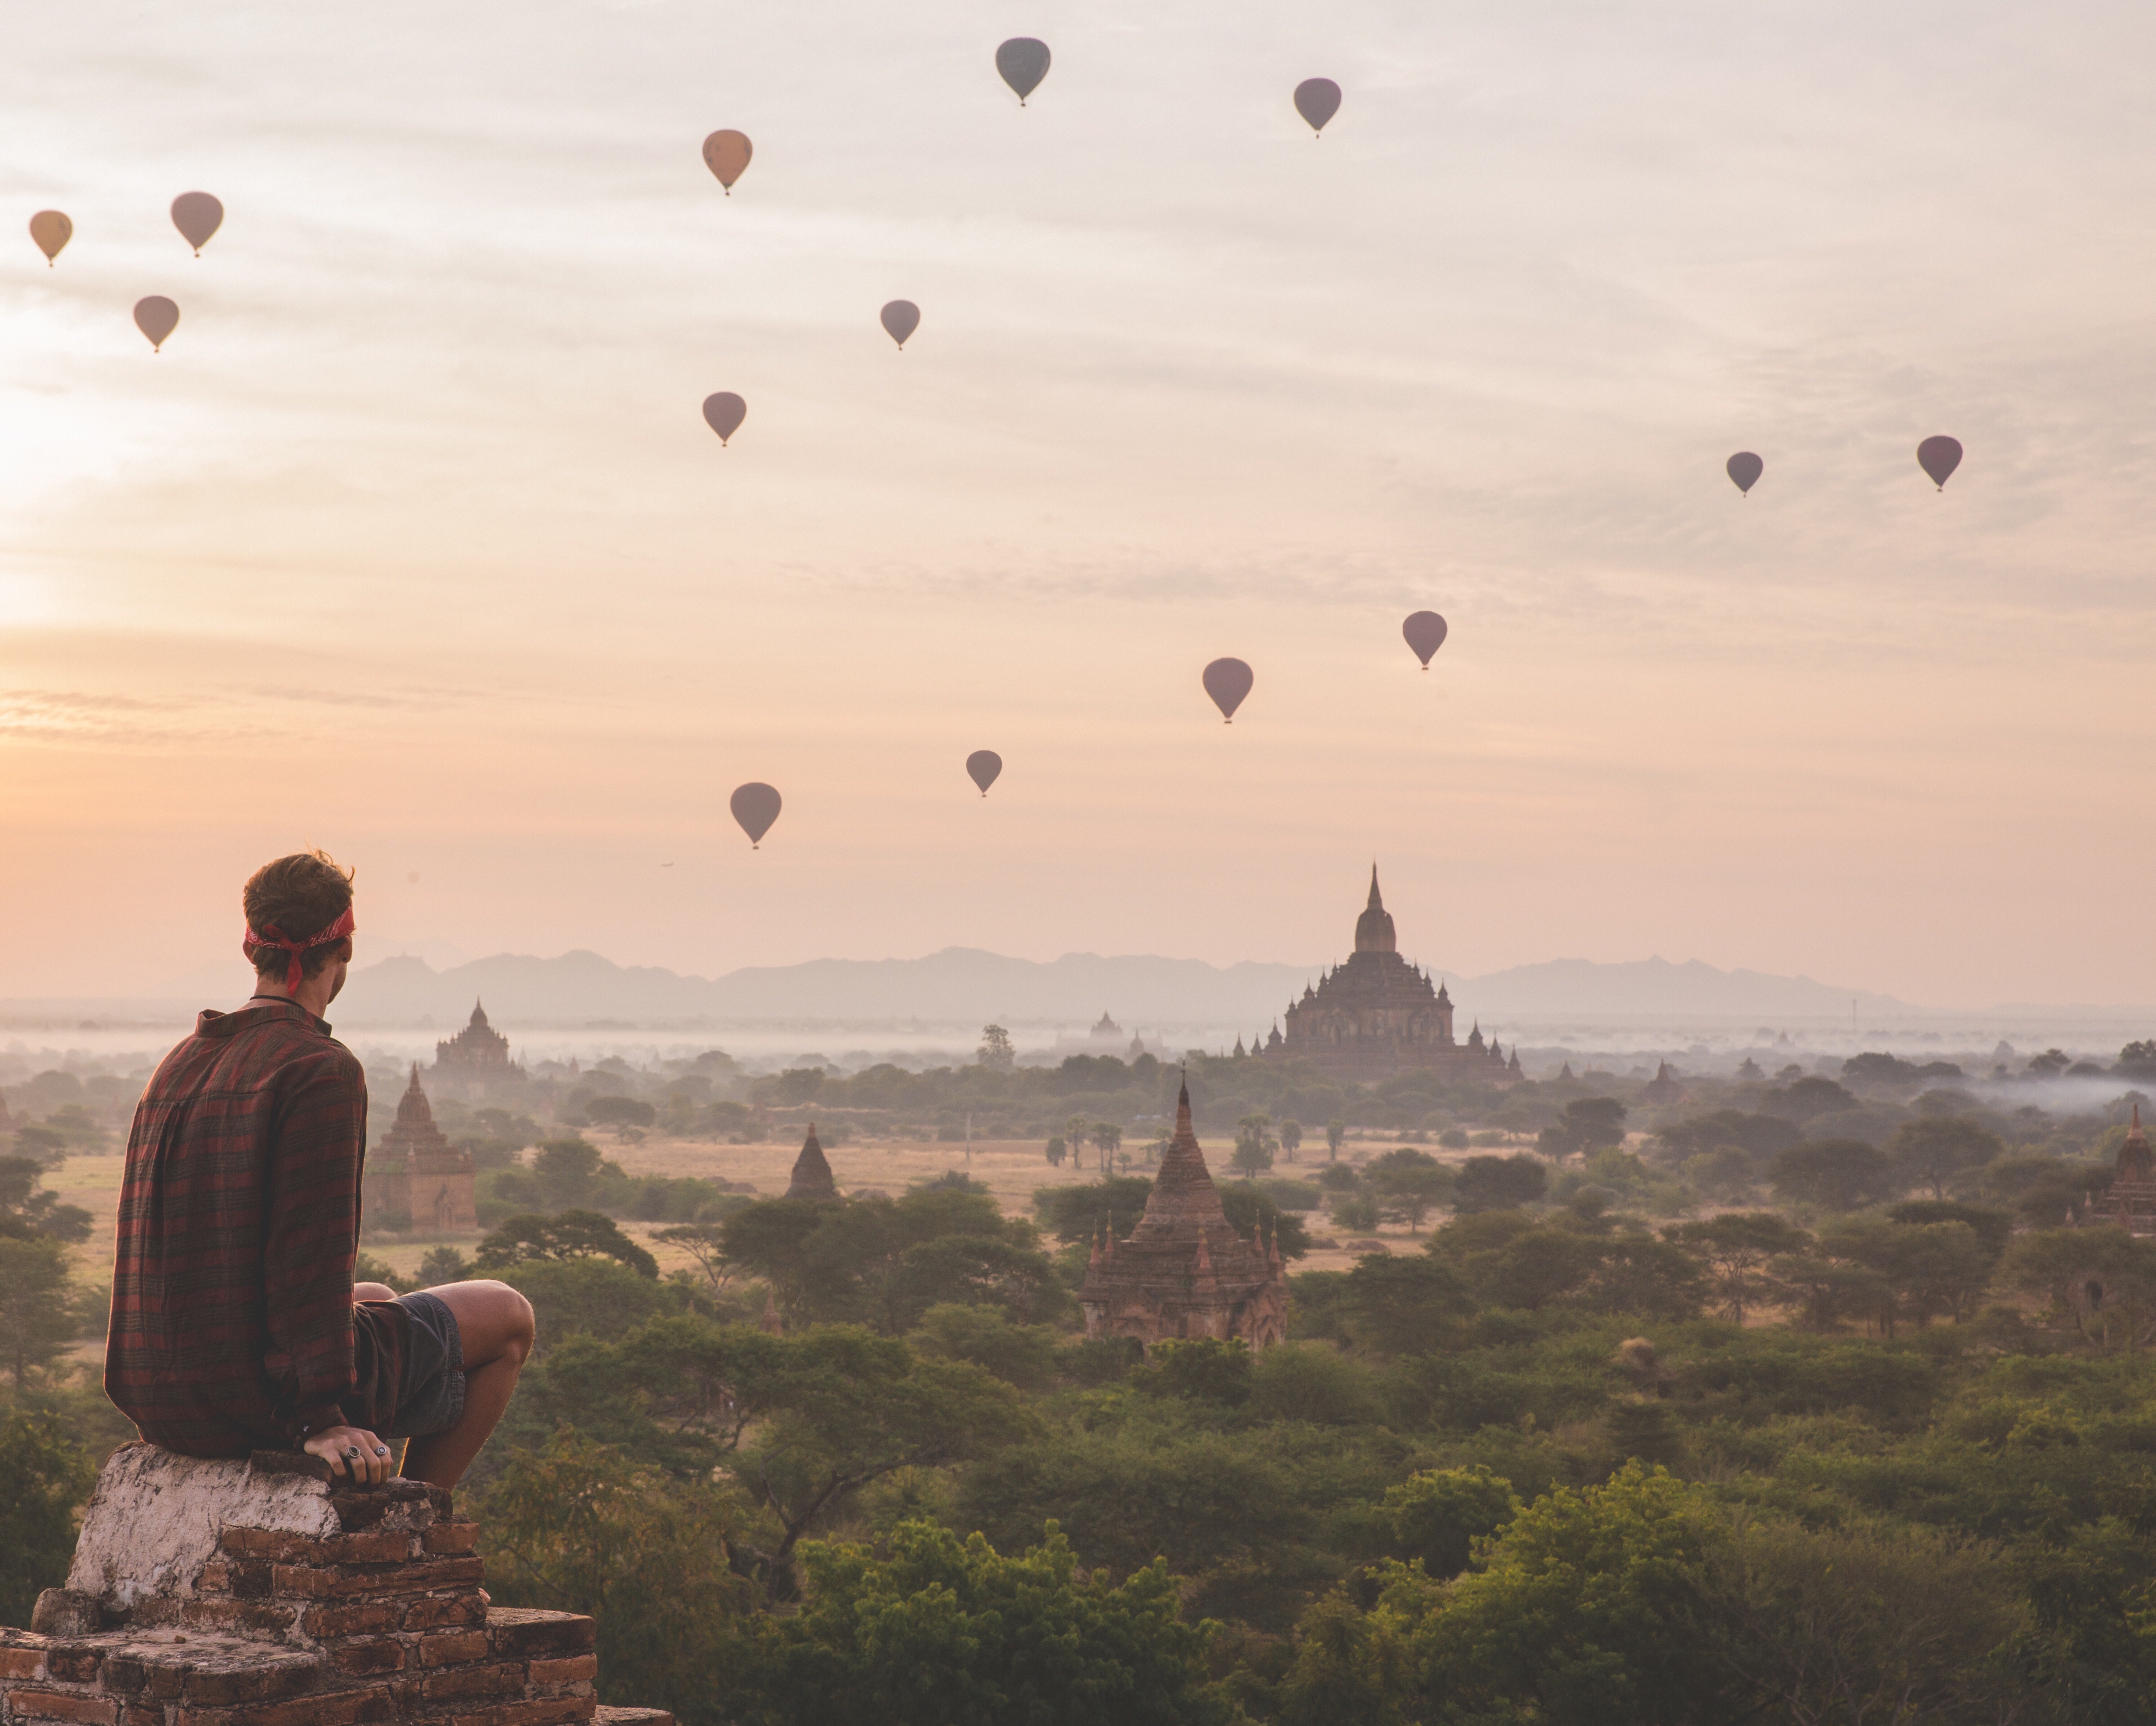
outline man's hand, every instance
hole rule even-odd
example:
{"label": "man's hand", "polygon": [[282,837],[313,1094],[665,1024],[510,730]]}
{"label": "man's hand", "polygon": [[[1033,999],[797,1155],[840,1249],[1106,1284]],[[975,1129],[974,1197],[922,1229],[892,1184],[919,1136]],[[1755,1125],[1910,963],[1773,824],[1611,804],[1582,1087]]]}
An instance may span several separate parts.
{"label": "man's hand", "polygon": [[308,1436],[302,1447],[305,1451],[326,1460],[337,1476],[350,1475],[355,1484],[377,1485],[389,1477],[394,1458],[391,1447],[371,1431],[348,1425],[337,1425]]}

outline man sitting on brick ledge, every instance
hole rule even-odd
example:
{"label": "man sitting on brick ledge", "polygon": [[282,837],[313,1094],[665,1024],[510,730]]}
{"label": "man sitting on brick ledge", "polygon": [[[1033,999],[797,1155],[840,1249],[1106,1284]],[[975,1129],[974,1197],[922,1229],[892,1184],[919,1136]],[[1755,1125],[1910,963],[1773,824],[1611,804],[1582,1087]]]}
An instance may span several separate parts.
{"label": "man sitting on brick ledge", "polygon": [[532,1309],[517,1291],[494,1280],[459,1282],[401,1297],[379,1283],[353,1284],[367,1108],[363,1070],[321,1017],[343,984],[353,953],[352,877],[320,851],[285,856],[262,867],[245,885],[244,953],[258,972],[254,996],[237,1013],[202,1012],[196,1028],[160,1065],[135,1113],[121,1192],[105,1388],[149,1442],[192,1457],[240,1459],[259,1449],[304,1449],[357,1482],[377,1484],[395,1472],[389,1440],[412,1439],[403,1473],[443,1488],[454,1485],[504,1413],[534,1338]]}

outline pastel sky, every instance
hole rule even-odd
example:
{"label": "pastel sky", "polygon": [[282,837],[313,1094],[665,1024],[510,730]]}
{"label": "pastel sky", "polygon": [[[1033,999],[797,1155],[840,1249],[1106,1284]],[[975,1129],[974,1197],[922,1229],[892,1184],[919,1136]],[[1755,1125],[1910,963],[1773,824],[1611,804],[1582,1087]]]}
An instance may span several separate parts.
{"label": "pastel sky", "polygon": [[[1070,949],[1321,963],[1343,950],[1373,855],[1410,953],[1455,974],[1553,958],[1666,958],[1798,973],[1936,1004],[2156,1000],[2151,280],[2156,280],[2156,13],[2145,4],[1706,3],[972,0],[945,4],[234,0],[191,8],[75,0],[13,11],[0,104],[0,995],[148,994],[227,960],[249,869],[311,842],[360,867],[362,953],[597,951],[686,971],[971,945],[1045,958]],[[1044,38],[1055,68],[1024,110],[992,69],[998,40]],[[1256,668],[1255,692],[1224,727],[1198,686],[1204,662],[1232,653]],[[726,814],[731,789],[775,783],[787,809],[755,853]],[[192,259],[165,211],[195,187],[224,200],[225,229]],[[749,132],[756,159],[729,199],[697,153],[715,127]],[[1345,105],[1315,140],[1289,98],[1305,76],[1337,79]],[[153,356],[128,309],[152,292],[180,304],[178,331]],[[1453,629],[1426,676],[1398,632],[1424,606]],[[716,389],[746,397],[747,423],[722,450],[697,409]],[[1938,431],[1969,449],[1943,494],[1912,457]],[[76,223],[54,270],[23,230],[48,206]],[[901,295],[924,314],[903,354],[875,319]],[[1008,763],[986,801],[962,770],[983,746]],[[1722,473],[1740,448],[1767,464],[1748,499]]]}

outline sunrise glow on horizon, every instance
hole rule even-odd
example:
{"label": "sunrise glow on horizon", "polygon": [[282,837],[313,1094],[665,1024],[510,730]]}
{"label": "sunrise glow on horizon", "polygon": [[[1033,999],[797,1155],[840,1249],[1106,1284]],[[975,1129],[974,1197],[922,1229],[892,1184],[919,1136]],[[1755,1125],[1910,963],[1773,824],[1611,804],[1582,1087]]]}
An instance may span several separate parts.
{"label": "sunrise glow on horizon", "polygon": [[[362,28],[319,6],[150,16],[97,0],[16,21],[0,231],[0,997],[148,994],[230,954],[242,878],[275,853],[317,843],[359,869],[360,962],[434,942],[472,954],[578,949],[688,973],[968,946],[1043,959],[1070,950],[1325,963],[1373,857],[1414,954],[1456,974],[1558,958],[1686,959],[1818,978],[1938,1006],[2156,1000],[2156,937],[2145,914],[2156,646],[2148,427],[2151,116],[2138,89],[2156,22],[2121,3],[2075,13],[1522,7],[1482,15],[1358,1],[1324,9],[960,5],[925,15],[643,3],[377,8]],[[1052,43],[1054,68],[1021,109],[992,57],[1016,33]],[[753,852],[726,800],[745,780],[780,787],[785,811]],[[1199,680],[1224,655],[1250,663],[1255,686],[1224,727]],[[707,134],[739,126],[755,155],[726,197],[699,155]],[[199,187],[226,213],[198,259],[167,209]],[[1968,453],[1942,491],[1917,466],[1918,441],[1946,432]],[[1315,74],[1345,92],[1318,138],[1290,100]],[[1424,607],[1450,625],[1426,674],[1399,632]],[[182,320],[154,353],[129,309],[168,295]],[[50,267],[25,229],[46,208],[74,224]],[[748,409],[723,449],[699,411],[720,390]],[[898,298],[921,312],[901,352],[877,316]],[[964,768],[984,747],[1005,763],[986,799]],[[1748,496],[1723,472],[1736,450],[1764,459]]]}

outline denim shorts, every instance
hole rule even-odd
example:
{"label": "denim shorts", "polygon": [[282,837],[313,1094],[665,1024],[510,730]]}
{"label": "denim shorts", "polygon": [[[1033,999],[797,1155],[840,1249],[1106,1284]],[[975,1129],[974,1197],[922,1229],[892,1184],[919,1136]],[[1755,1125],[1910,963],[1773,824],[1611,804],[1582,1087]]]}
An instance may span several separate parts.
{"label": "denim shorts", "polygon": [[399,1296],[397,1302],[406,1310],[409,1333],[394,1420],[382,1436],[396,1440],[446,1431],[461,1418],[465,1400],[465,1382],[459,1327],[452,1308],[435,1294],[423,1292]]}

